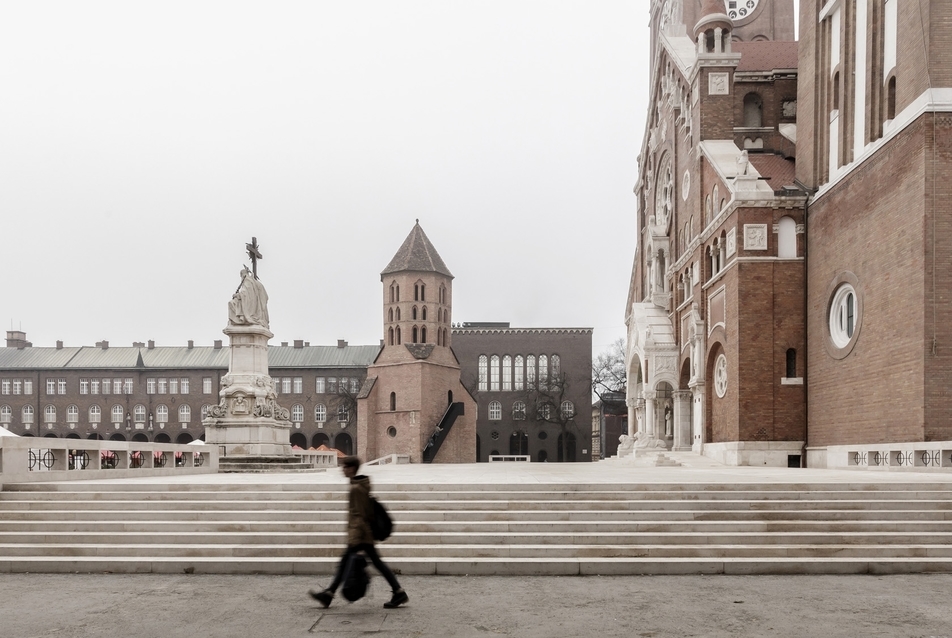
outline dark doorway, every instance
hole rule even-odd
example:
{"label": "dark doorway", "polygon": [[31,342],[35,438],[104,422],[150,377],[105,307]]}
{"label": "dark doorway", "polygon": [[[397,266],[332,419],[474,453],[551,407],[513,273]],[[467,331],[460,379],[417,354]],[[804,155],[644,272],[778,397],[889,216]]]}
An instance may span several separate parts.
{"label": "dark doorway", "polygon": [[115,441],[126,441],[126,439],[124,435],[117,433],[114,434],[110,436],[110,440]]}
{"label": "dark doorway", "polygon": [[518,431],[513,433],[510,439],[510,448],[509,455],[528,455],[528,437],[526,433],[521,431]]}
{"label": "dark doorway", "polygon": [[312,441],[312,445],[315,449],[323,445],[329,447],[329,439],[327,435],[323,433],[318,433],[313,436]]}
{"label": "dark doorway", "polygon": [[290,436],[290,443],[292,447],[296,447],[302,449],[307,449],[307,440],[305,435],[299,432],[296,432]]}
{"label": "dark doorway", "polygon": [[353,445],[351,435],[344,433],[342,433],[336,436],[336,448],[347,455],[353,455]]}
{"label": "dark doorway", "polygon": [[561,433],[558,439],[558,462],[576,462],[576,438],[574,434],[570,432],[568,432],[563,435]]}
{"label": "dark doorway", "polygon": [[169,435],[163,432],[155,436],[154,443],[171,443],[171,439]]}
{"label": "dark doorway", "polygon": [[178,435],[176,439],[176,443],[181,444],[187,444],[193,442],[193,437],[189,433],[185,432]]}
{"label": "dark doorway", "polygon": [[132,436],[132,441],[137,442],[149,442],[148,438],[145,434],[141,433],[137,433]]}

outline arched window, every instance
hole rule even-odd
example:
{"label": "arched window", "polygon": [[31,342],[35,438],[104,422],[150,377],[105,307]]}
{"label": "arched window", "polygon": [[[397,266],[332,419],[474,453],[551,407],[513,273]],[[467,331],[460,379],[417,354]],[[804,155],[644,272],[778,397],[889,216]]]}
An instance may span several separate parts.
{"label": "arched window", "polygon": [[390,408],[389,406],[390,411],[395,411],[396,409],[396,396],[395,392],[391,392],[390,395]]}
{"label": "arched window", "polygon": [[526,359],[526,380],[530,387],[530,388],[534,388],[536,381],[536,360],[534,355],[528,355]]}
{"label": "arched window", "polygon": [[402,343],[401,335],[402,333],[401,328],[397,325],[396,332],[396,344],[399,345]]}
{"label": "arched window", "polygon": [[561,374],[561,360],[559,355],[552,355],[551,360],[551,375],[553,379],[558,378]]}
{"label": "arched window", "polygon": [[400,321],[401,319],[401,311],[399,307],[396,308],[395,317],[396,321]]}
{"label": "arched window", "polygon": [[478,359],[478,391],[488,391],[488,357],[485,355],[480,355]]}
{"label": "arched window", "polygon": [[524,358],[520,355],[516,355],[514,362],[514,391],[520,391],[524,390]]}
{"label": "arched window", "polygon": [[46,405],[44,412],[44,422],[49,423],[55,423],[56,419],[56,407],[52,405]]}
{"label": "arched window", "polygon": [[122,422],[124,417],[124,410],[123,406],[119,405],[114,405],[111,410],[112,422],[117,424]]}
{"label": "arched window", "polygon": [[421,317],[423,321],[427,321],[427,307],[423,305],[421,313],[422,311]]}
{"label": "arched window", "polygon": [[291,408],[291,418],[292,422],[299,424],[303,422],[304,418],[304,409],[303,405],[299,404],[294,404]]}
{"label": "arched window", "polygon": [[420,284],[420,301],[424,301],[426,300],[425,293],[425,284]]}
{"label": "arched window", "polygon": [[796,360],[797,358],[795,349],[791,348],[786,351],[786,378],[797,378],[796,367],[797,369]]}
{"label": "arched window", "polygon": [[399,301],[397,293],[398,288],[395,283],[391,283],[390,288],[390,302],[393,303]]}
{"label": "arched window", "polygon": [[74,405],[70,405],[67,409],[67,423],[78,423],[79,419],[79,411],[78,406]]}
{"label": "arched window", "polygon": [[525,420],[526,416],[526,406],[525,402],[521,401],[516,401],[513,405],[512,416],[513,420]]}
{"label": "arched window", "polygon": [[96,405],[91,405],[88,412],[89,423],[101,423],[101,410],[100,406]]}
{"label": "arched window", "polygon": [[144,423],[146,420],[146,410],[145,406],[141,404],[137,404],[133,410],[133,420],[137,423]]}
{"label": "arched window", "polygon": [[167,406],[163,405],[159,405],[156,409],[156,421],[159,423],[168,423],[168,410]]}
{"label": "arched window", "polygon": [[549,380],[548,359],[547,355],[540,355],[538,359],[538,365],[539,385],[541,389],[547,389]]}
{"label": "arched window", "polygon": [[327,411],[325,404],[317,404],[315,407],[314,416],[315,422],[320,423],[326,422]]}
{"label": "arched window", "polygon": [[413,326],[412,331],[412,339],[411,343],[419,343],[418,338],[418,328],[417,326]]}
{"label": "arched window", "polygon": [[23,424],[32,424],[34,421],[34,409],[32,405],[24,405],[21,411],[21,416]]}
{"label": "arched window", "polygon": [[570,401],[564,401],[561,403],[560,410],[562,419],[565,420],[573,418],[575,414],[575,409],[574,404]]}
{"label": "arched window", "polygon": [[512,391],[512,359],[510,355],[505,355],[502,360],[502,391]]}
{"label": "arched window", "polygon": [[421,332],[420,343],[427,343],[427,331],[425,326],[424,326],[422,327],[421,328]]}
{"label": "arched window", "polygon": [[417,320],[418,316],[418,311],[417,306],[413,306],[411,310],[411,319],[413,320]]}
{"label": "arched window", "polygon": [[338,422],[345,423],[349,421],[349,411],[347,405],[340,405],[338,408]]}
{"label": "arched window", "polygon": [[797,257],[796,223],[790,216],[784,216],[779,220],[778,237],[778,257],[790,259]]}
{"label": "arched window", "polygon": [[758,128],[763,126],[763,102],[761,97],[758,93],[751,92],[744,96],[744,127],[756,127]]}
{"label": "arched window", "polygon": [[389,345],[394,345],[394,330],[392,327],[388,329],[388,341]]}
{"label": "arched window", "polygon": [[832,83],[832,109],[836,111],[839,107],[839,96],[840,76],[838,71],[834,73]]}
{"label": "arched window", "polygon": [[186,404],[182,404],[179,408],[178,412],[179,416],[179,423],[189,423],[191,419],[191,411],[190,406]]}
{"label": "arched window", "polygon": [[394,312],[393,308],[390,308],[388,314],[388,321],[392,322],[394,319]]}
{"label": "arched window", "polygon": [[0,406],[0,423],[8,424],[12,422],[12,407],[8,405]]}
{"label": "arched window", "polygon": [[489,420],[493,421],[497,421],[501,420],[502,416],[502,407],[500,402],[496,401],[490,402],[488,410]]}
{"label": "arched window", "polygon": [[490,359],[490,391],[499,391],[500,387],[500,357],[497,355],[493,355]]}

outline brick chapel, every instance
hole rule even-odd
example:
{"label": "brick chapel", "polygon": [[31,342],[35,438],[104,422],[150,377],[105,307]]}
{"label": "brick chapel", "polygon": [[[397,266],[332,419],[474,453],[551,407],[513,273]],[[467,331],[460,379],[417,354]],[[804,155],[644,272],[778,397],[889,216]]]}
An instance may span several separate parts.
{"label": "brick chapel", "polygon": [[952,303],[952,224],[941,209],[949,202],[952,56],[949,3],[884,0],[800,0],[800,43],[794,41],[794,0],[651,0],[651,98],[637,184],[637,246],[627,304],[630,434],[677,449],[692,449],[728,464],[826,467],[928,465],[952,465],[952,334],[945,319]]}

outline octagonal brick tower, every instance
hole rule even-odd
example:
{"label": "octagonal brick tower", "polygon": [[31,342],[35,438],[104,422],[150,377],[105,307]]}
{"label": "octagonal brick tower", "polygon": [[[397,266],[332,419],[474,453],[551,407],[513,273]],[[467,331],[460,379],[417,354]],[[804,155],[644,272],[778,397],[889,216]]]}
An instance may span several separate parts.
{"label": "octagonal brick tower", "polygon": [[451,348],[452,286],[453,276],[417,221],[398,251],[381,274],[383,310],[384,346],[375,361],[368,369],[368,377],[358,399],[358,455],[368,461],[391,454],[409,455],[411,462],[474,462],[476,449],[476,403],[460,382],[460,366]]}

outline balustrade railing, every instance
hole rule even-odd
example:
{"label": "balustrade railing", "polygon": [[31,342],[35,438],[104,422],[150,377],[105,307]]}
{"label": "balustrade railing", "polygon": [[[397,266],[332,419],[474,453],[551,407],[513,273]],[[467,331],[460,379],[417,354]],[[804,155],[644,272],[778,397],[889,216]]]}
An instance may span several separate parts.
{"label": "balustrade railing", "polygon": [[219,451],[215,446],[117,441],[43,438],[31,437],[2,437],[0,441],[0,483],[71,480],[94,478],[218,473]]}

